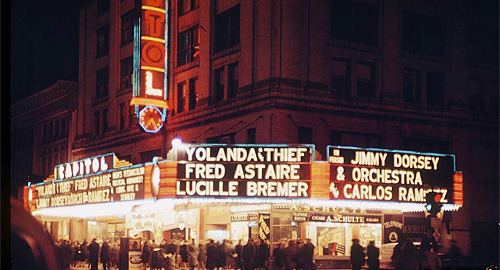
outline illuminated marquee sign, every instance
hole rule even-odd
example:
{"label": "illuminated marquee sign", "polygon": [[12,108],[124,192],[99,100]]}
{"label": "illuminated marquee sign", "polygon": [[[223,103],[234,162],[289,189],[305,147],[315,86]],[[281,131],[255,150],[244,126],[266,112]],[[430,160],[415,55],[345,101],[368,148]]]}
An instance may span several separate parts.
{"label": "illuminated marquee sign", "polygon": [[330,214],[309,213],[293,213],[293,220],[297,222],[318,222],[341,223],[381,223],[381,215],[359,215],[361,214],[355,215]]}
{"label": "illuminated marquee sign", "polygon": [[263,197],[286,198],[310,198],[311,164],[315,147],[307,145],[294,146],[286,145],[251,146],[227,145],[186,145],[181,149],[177,149],[178,170],[177,174],[176,193],[177,197],[190,196],[235,197]]}
{"label": "illuminated marquee sign", "polygon": [[[134,46],[134,77],[134,94],[130,104],[136,106],[136,112],[140,120],[141,127],[148,132],[158,132],[164,124],[166,113],[168,108],[166,100],[167,96],[166,85],[166,67],[167,57],[166,50],[167,38],[166,34],[167,28],[167,1],[155,0],[142,0],[140,4],[141,8],[140,27],[137,28]],[[155,110],[154,126],[151,121],[143,123],[144,117],[149,119],[153,110]],[[139,107],[144,107],[148,109],[139,111]]]}
{"label": "illuminated marquee sign", "polygon": [[[30,186],[30,190],[33,190],[33,200],[36,209],[51,207],[66,206],[96,203],[101,203],[117,201],[128,201],[144,198],[144,178],[145,168],[142,166],[134,166],[117,169],[110,168],[112,163],[108,159],[115,160],[114,154],[109,154],[101,156],[56,166],[56,171],[63,175],[71,169],[75,176],[72,176],[68,179],[52,181]],[[88,171],[85,165],[87,160],[98,160],[99,162],[91,162],[100,166],[95,165],[95,171],[90,174],[80,174],[82,165],[84,173]],[[102,167],[105,163],[106,169]],[[73,169],[73,166],[79,170]],[[96,170],[100,168],[103,170]]]}
{"label": "illuminated marquee sign", "polygon": [[406,202],[425,202],[425,195],[432,190],[444,194],[441,202],[450,204],[454,202],[453,189],[453,177],[455,173],[455,155],[438,154],[378,149],[368,149],[349,147],[328,146],[328,160],[331,164],[330,171],[330,199]]}
{"label": "illuminated marquee sign", "polygon": [[54,175],[56,180],[60,180],[72,178],[80,176],[84,176],[97,173],[106,171],[115,168],[115,163],[117,159],[113,152],[105,155],[88,158],[75,161],[69,163],[56,165],[54,171]]}

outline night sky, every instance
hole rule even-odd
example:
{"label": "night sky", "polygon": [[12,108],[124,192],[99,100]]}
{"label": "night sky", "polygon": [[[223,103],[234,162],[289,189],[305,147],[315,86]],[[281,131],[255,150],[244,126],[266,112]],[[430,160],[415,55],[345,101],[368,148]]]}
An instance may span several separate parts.
{"label": "night sky", "polygon": [[59,79],[76,81],[78,77],[78,8],[80,1],[68,0],[12,0],[10,4],[11,9],[10,26],[11,35],[10,46],[10,58],[11,64],[10,77],[10,97],[12,103],[44,89],[55,83]]}

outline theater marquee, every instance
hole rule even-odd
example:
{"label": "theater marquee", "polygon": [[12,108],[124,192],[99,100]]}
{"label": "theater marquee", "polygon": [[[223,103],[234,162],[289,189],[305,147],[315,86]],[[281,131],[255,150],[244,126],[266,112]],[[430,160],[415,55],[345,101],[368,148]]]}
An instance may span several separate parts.
{"label": "theater marquee", "polygon": [[114,154],[108,154],[100,156],[93,157],[55,166],[56,178],[65,180],[59,180],[47,181],[43,183],[31,186],[33,196],[32,201],[32,208],[38,209],[50,207],[67,206],[118,201],[129,201],[144,198],[144,178],[145,170],[144,166],[131,166],[120,168],[116,168],[118,161]]}
{"label": "theater marquee", "polygon": [[310,198],[311,163],[315,147],[307,145],[294,146],[288,145],[245,146],[233,145],[186,145],[182,149],[178,149],[177,156],[178,164],[176,190],[176,196],[245,197],[303,198]]}
{"label": "theater marquee", "polygon": [[454,203],[453,186],[455,171],[455,155],[410,152],[396,150],[374,149],[367,149],[351,147],[328,146],[328,160],[330,164],[330,199],[405,202],[418,203],[425,202],[425,195],[432,190],[443,194],[441,202],[450,204]]}

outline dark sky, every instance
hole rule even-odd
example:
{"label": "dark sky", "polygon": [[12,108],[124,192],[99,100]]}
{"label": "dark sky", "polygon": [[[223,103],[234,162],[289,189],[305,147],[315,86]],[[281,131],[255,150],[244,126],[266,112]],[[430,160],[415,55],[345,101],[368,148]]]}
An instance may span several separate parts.
{"label": "dark sky", "polygon": [[11,8],[10,19],[11,40],[10,55],[11,67],[10,74],[11,80],[10,84],[11,104],[31,94],[42,90],[53,84],[59,79],[63,79],[76,81],[78,77],[78,5],[80,1],[70,0],[12,0],[10,4]]}

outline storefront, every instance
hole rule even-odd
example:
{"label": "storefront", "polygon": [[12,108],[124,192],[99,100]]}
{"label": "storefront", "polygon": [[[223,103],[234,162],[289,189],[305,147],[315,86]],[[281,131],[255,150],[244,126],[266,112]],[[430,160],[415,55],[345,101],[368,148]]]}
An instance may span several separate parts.
{"label": "storefront", "polygon": [[[458,210],[462,203],[463,194],[461,173],[455,171],[455,159],[453,155],[408,152],[404,151],[347,147],[328,147],[328,161],[316,161],[314,145],[241,145],[183,144],[170,152],[167,160],[154,159],[151,163],[133,165],[110,154],[79,160],[56,166],[53,179],[25,188],[25,207],[44,222],[54,237],[80,241],[94,237],[115,240],[126,237],[138,240],[135,245],[140,245],[146,240],[201,240],[212,239],[216,241],[229,240],[266,239],[274,246],[282,242],[309,238],[316,247],[316,257],[320,260],[346,260],[350,254],[351,239],[358,238],[364,247],[372,240],[381,250],[382,261],[390,258],[394,245],[403,237],[410,237],[417,242],[419,238],[429,236],[429,228],[424,211],[426,192],[434,191],[442,194],[441,202],[445,211]],[[439,238],[440,228],[435,228],[434,237]]]}

